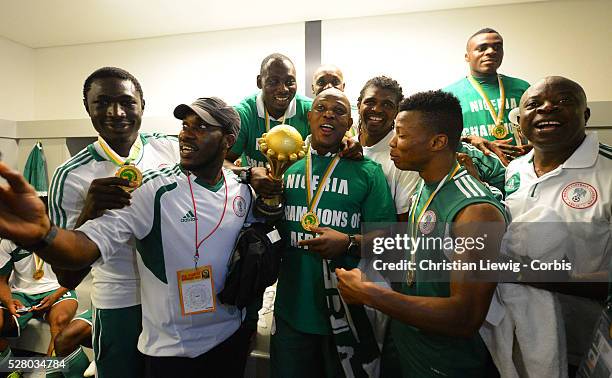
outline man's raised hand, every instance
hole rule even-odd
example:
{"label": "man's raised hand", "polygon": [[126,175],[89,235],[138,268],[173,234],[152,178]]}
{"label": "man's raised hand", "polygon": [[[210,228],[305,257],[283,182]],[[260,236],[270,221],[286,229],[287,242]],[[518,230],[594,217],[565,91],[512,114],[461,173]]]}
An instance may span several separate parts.
{"label": "man's raised hand", "polygon": [[47,216],[44,203],[39,199],[35,190],[25,179],[20,173],[10,168],[5,164],[0,161],[0,176],[4,178],[8,183],[8,185],[0,185],[0,237],[12,240],[18,244],[27,246],[35,244],[45,237],[50,228],[50,222]]}

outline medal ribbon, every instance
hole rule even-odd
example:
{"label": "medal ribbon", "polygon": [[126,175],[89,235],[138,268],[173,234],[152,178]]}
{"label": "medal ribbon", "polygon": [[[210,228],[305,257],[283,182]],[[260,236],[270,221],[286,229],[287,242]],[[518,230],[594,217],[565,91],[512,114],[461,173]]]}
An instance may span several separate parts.
{"label": "medal ribbon", "polygon": [[98,141],[108,160],[114,163],[118,166],[122,166],[130,163],[137,160],[142,155],[143,144],[141,139],[139,135],[130,149],[128,158],[124,161],[107,143],[102,137],[98,136]]}
{"label": "medal ribbon", "polygon": [[438,185],[434,192],[430,195],[415,222],[415,217],[416,209],[420,200],[424,185],[424,181],[422,181],[417,194],[416,200],[413,204],[411,210],[411,236],[415,239],[417,232],[417,225],[421,220],[428,207],[433,200],[436,195],[446,183],[450,181],[458,171],[460,169],[460,165],[456,161],[454,166],[451,170]]}
{"label": "medal ribbon", "polygon": [[336,155],[329,164],[318,186],[313,199],[312,192],[311,184],[312,176],[312,172],[311,151],[310,148],[306,157],[306,180],[307,202],[309,205],[309,212],[315,213],[317,207],[323,192],[323,190],[332,173],[336,167],[340,159],[339,155]]}
{"label": "medal ribbon", "polygon": [[[269,114],[266,108],[265,111],[265,122],[266,132],[269,132],[270,130],[270,125]],[[282,117],[278,120],[282,125],[285,121],[286,117],[289,107],[288,107]]]}
{"label": "medal ribbon", "polygon": [[187,175],[194,212],[195,222],[195,248],[194,261],[196,269],[199,258],[199,248],[202,244],[207,239],[214,234],[221,224],[225,214],[227,204],[228,192],[227,183],[223,171],[221,171],[224,183],[225,191],[225,200],[223,209],[219,220],[215,227],[205,236],[202,240],[198,241],[198,222],[197,209],[193,191],[190,177],[191,175],[189,172]]}
{"label": "medal ribbon", "polygon": [[[428,207],[436,195],[446,183],[450,181],[459,170],[460,166],[458,162],[455,162],[455,164],[451,170],[440,182],[434,191],[430,195],[415,222],[416,207],[418,207],[425,182],[422,181],[417,193],[416,199],[413,203],[410,210],[410,216],[411,236],[413,240],[415,239],[417,234],[418,224],[421,220]],[[415,272],[411,270],[407,271],[408,283],[411,286],[414,282]],[[411,252],[411,262],[414,264],[416,260],[416,250]]]}
{"label": "medal ribbon", "polygon": [[496,126],[500,126],[503,122],[504,113],[505,109],[505,91],[502,80],[500,75],[497,75],[499,89],[500,91],[500,102],[498,112],[496,116],[493,105],[490,100],[484,91],[481,86],[472,76],[468,76],[468,79],[474,89],[478,92],[481,97],[486,103],[489,109],[490,114]]}
{"label": "medal ribbon", "polygon": [[44,260],[43,260],[34,253],[33,253],[35,264],[35,272],[37,271],[41,271],[43,267],[44,263]]}

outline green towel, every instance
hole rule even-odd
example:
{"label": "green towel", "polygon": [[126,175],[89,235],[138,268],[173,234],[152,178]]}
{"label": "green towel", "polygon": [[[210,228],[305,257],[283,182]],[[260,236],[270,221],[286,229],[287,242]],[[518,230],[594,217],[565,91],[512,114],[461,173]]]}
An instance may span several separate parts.
{"label": "green towel", "polygon": [[37,142],[28,157],[24,170],[24,176],[32,186],[33,185],[36,191],[39,196],[47,196],[48,188],[48,176],[47,172],[46,161],[41,143]]}

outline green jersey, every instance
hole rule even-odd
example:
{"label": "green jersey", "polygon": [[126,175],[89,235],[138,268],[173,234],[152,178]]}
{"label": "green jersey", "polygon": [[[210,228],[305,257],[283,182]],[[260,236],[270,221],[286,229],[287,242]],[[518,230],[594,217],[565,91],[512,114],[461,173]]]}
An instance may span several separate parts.
{"label": "green jersey", "polygon": [[[318,254],[298,245],[299,241],[313,238],[316,234],[303,230],[300,219],[308,210],[305,170],[305,158],[290,167],[284,175],[285,195],[286,199],[285,218],[279,227],[283,237],[290,242],[284,254],[278,281],[275,308],[275,314],[299,331],[304,333],[330,335],[331,330],[323,278],[323,260]],[[340,159],[325,185],[316,211],[321,227],[328,227],[346,234],[361,234],[360,226],[362,222],[394,222],[396,217],[394,203],[381,166],[377,163],[366,158],[360,161]],[[313,151],[312,156],[312,191],[316,189],[333,157],[316,155]],[[359,259],[345,254],[333,260],[336,266],[352,269],[357,266]]]}
{"label": "green jersey", "polygon": [[[230,151],[242,156],[242,166],[264,166],[267,161],[263,154],[259,151],[259,147],[257,141],[266,130],[266,112],[260,93],[248,97],[241,101],[235,108],[240,117],[241,123],[240,131],[234,144]],[[304,140],[310,134],[310,130],[307,118],[307,114],[310,110],[312,105],[312,100],[297,93],[289,105],[285,115],[284,123],[295,127]],[[281,124],[281,122],[269,116],[269,128]]]}
{"label": "green jersey", "polygon": [[464,78],[444,88],[443,90],[451,93],[459,99],[462,108],[464,129],[463,130],[463,136],[475,135],[491,141],[502,139],[513,138],[512,144],[516,144],[514,140],[512,129],[512,125],[508,119],[508,114],[511,109],[518,107],[519,102],[522,95],[530,84],[523,80],[503,75],[500,75],[504,87],[505,99],[500,100],[500,90],[497,77],[485,78],[475,78],[493,105],[495,114],[497,114],[504,100],[503,130],[495,131],[495,122],[490,113],[488,108],[487,101],[483,99],[467,78]]}
{"label": "green jersey", "polygon": [[[396,320],[392,318],[390,328],[391,335],[398,352],[402,370],[404,376],[417,377],[445,376],[454,377],[477,377],[484,376],[484,366],[488,356],[485,344],[478,334],[468,338],[449,337],[433,334]],[[462,166],[454,177],[444,184],[426,209],[416,228],[416,236],[422,239],[444,238],[449,236],[449,227],[458,213],[467,206],[479,203],[490,203],[505,215],[503,206],[496,200],[483,184],[471,176]],[[420,260],[429,260],[434,263],[451,262],[453,250],[443,250],[439,244],[432,243],[426,248],[421,247],[416,253],[416,280],[412,286],[402,283],[400,293],[413,296],[436,297],[450,297],[450,270],[420,270]],[[416,207],[410,211],[410,219],[418,219],[427,201],[439,184],[430,185],[424,184]]]}
{"label": "green jersey", "polygon": [[467,154],[472,160],[480,176],[481,180],[491,186],[491,190],[497,189],[501,192],[502,198],[497,199],[502,199],[505,194],[504,190],[505,184],[505,177],[506,169],[497,155],[493,154],[486,155],[477,148],[468,143],[460,142],[458,152]]}
{"label": "green jersey", "polygon": [[47,196],[48,192],[48,184],[49,184],[47,171],[46,160],[43,150],[42,144],[39,140],[34,146],[27,159],[24,169],[24,176],[29,183],[35,188],[38,196]]}

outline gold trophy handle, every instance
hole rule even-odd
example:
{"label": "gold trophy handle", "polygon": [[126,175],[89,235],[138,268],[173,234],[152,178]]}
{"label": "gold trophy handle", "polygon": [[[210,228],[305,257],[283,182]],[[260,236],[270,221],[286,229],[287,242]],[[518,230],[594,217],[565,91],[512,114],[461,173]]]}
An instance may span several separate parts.
{"label": "gold trophy handle", "polygon": [[[268,175],[272,180],[282,181],[284,173],[290,165],[301,158],[305,155],[304,144],[301,136],[297,130],[293,127],[288,125],[277,125],[268,132],[262,135],[262,138],[259,143],[260,150],[268,162]],[[284,212],[284,195],[278,195],[267,198],[258,197],[255,204],[254,210],[256,214],[260,214],[270,218],[279,218],[283,216]]]}

